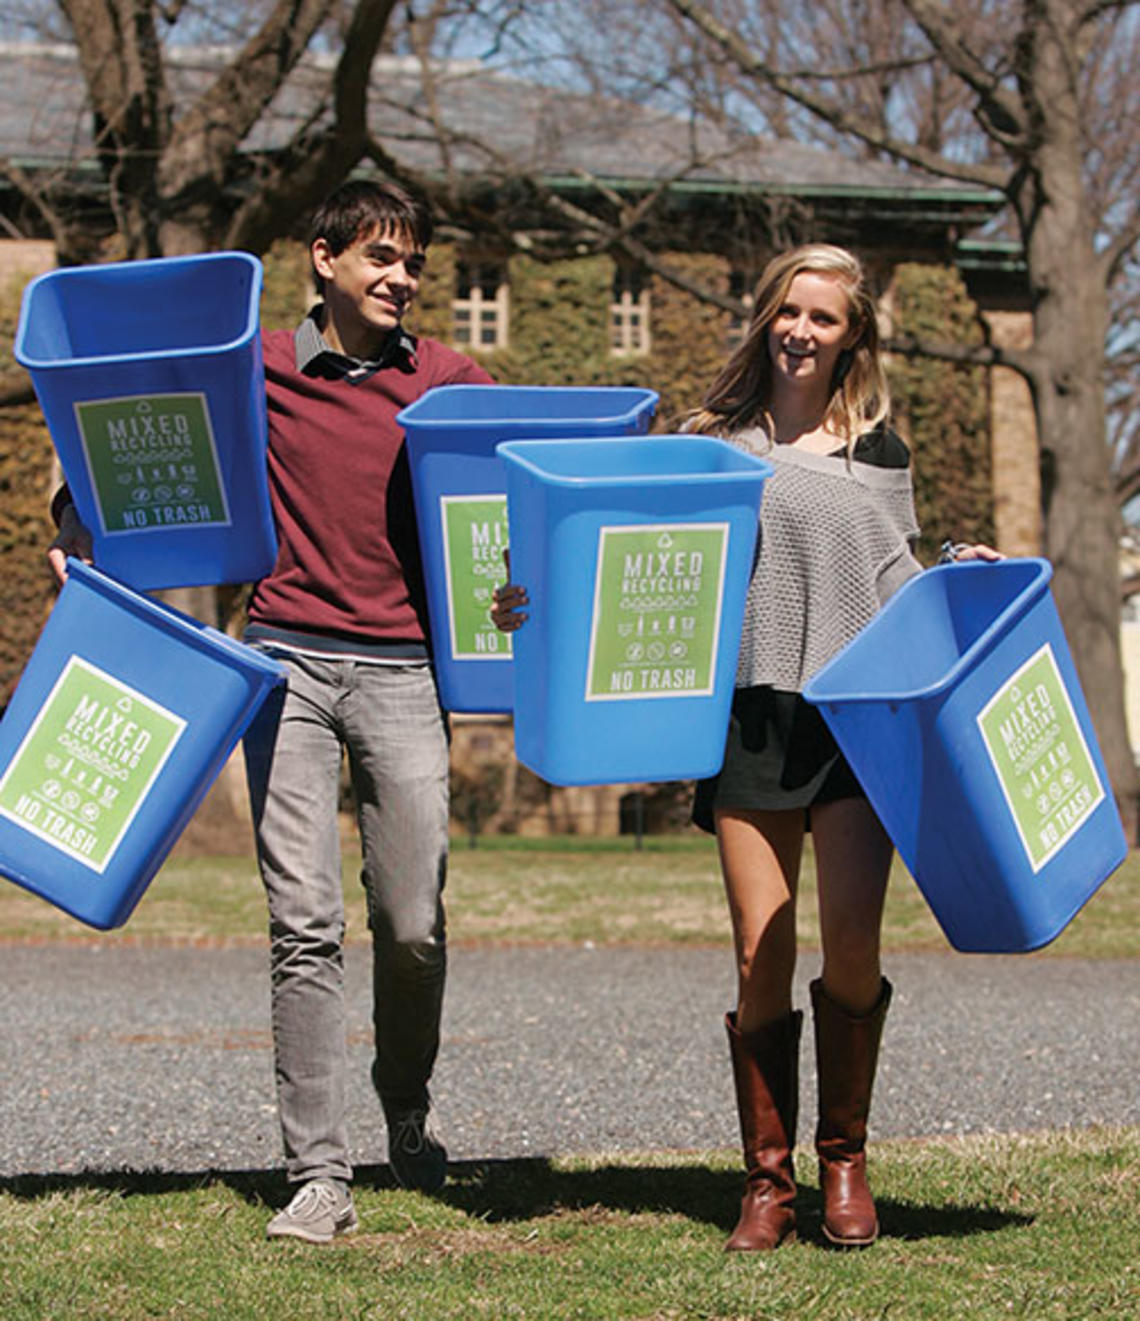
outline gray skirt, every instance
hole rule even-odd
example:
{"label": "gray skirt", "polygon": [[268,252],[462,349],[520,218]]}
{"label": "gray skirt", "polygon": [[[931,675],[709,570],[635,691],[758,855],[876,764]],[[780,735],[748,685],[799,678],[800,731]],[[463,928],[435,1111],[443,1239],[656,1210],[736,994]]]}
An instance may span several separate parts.
{"label": "gray skirt", "polygon": [[697,782],[692,813],[693,823],[710,834],[715,831],[714,812],[722,808],[761,810],[809,809],[813,804],[867,796],[817,709],[796,693],[783,692],[766,686],[735,690],[727,734],[724,764],[716,776]]}

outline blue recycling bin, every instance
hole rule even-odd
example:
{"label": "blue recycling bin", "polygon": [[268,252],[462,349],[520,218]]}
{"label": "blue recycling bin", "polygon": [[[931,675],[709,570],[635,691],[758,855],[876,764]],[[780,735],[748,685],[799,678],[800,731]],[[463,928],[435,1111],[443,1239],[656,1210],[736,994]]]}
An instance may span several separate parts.
{"label": "blue recycling bin", "polygon": [[858,636],[811,679],[803,695],[818,706],[948,939],[959,951],[1023,953],[1051,941],[1127,855],[1126,840],[1085,701],[1048,584],[1053,570],[1046,560],[1029,558],[940,566],[910,580]]}
{"label": "blue recycling bin", "polygon": [[136,593],[97,570],[70,559],[67,579],[0,724],[0,873],[90,925],[103,930],[125,922],[266,696],[283,677],[283,667],[226,635]]}
{"label": "blue recycling bin", "polygon": [[514,734],[517,757],[544,780],[563,785],[675,780],[708,776],[720,769],[735,678],[741,625],[754,554],[763,486],[772,465],[718,438],[672,435],[640,439],[505,442],[497,447],[506,467],[512,578],[529,589],[528,621],[515,634]]}
{"label": "blue recycling bin", "polygon": [[30,374],[77,509],[94,538],[96,563],[138,590],[256,580],[272,568],[277,551],[266,474],[266,405],[259,325],[261,262],[245,252],[222,253],[61,269],[37,277],[24,290],[14,354]]}
{"label": "blue recycling bin", "polygon": [[630,387],[537,387],[481,385],[457,385],[435,388],[397,415],[405,431],[428,594],[433,651],[443,705],[456,712],[508,712],[512,707],[511,638],[495,629],[488,617],[492,591],[506,579],[502,556],[507,534],[505,475],[494,448],[501,441],[520,439],[558,439],[641,434],[648,430],[659,397],[653,391]]}

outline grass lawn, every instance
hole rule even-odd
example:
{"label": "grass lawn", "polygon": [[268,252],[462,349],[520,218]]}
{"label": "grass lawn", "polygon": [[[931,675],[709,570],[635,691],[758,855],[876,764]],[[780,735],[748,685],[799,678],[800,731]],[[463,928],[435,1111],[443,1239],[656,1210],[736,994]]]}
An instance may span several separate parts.
{"label": "grass lawn", "polygon": [[1031,1321],[1127,1321],[1140,1315],[1140,1131],[1101,1131],[875,1145],[873,1171],[885,1235],[866,1252],[836,1253],[818,1244],[819,1201],[810,1160],[802,1154],[801,1241],[770,1255],[726,1254],[722,1247],[736,1210],[740,1181],[735,1158],[723,1153],[663,1154],[461,1167],[437,1201],[384,1186],[382,1172],[364,1171],[357,1190],[361,1231],[327,1248],[265,1242],[262,1235],[270,1189],[264,1176],[231,1176],[196,1182],[173,1176],[21,1181],[0,1187],[0,1309],[6,1321],[168,1318],[235,1321],[301,1316],[379,1321],[490,1318],[550,1319],[753,1318],[775,1321],[987,1321],[1013,1317]]}
{"label": "grass lawn", "polygon": [[[19,1177],[0,1181],[0,1321],[232,1321],[298,1316],[376,1321],[496,1318],[674,1319],[784,1321],[1083,1321],[1140,1318],[1140,1128],[875,1143],[872,1169],[885,1235],[868,1251],[843,1254],[821,1248],[814,1160],[800,1152],[802,1241],[765,1257],[722,1252],[738,1206],[741,1178],[737,1152],[585,1154],[575,1160],[516,1160],[459,1166],[438,1200],[396,1190],[383,1166],[358,1173],[359,1234],[325,1249],[264,1241],[264,1222],[286,1194],[280,1170],[197,1176],[156,1173]],[[727,943],[727,922],[712,842],[686,839],[609,842],[456,843],[449,881],[451,935],[456,942]],[[264,902],[250,857],[170,860],[123,930],[95,933],[13,885],[0,884],[0,941],[262,942]],[[1140,957],[1140,859],[1133,855],[1041,957]],[[949,949],[912,880],[898,868],[887,905],[885,944],[889,950]],[[355,856],[344,860],[350,937],[366,935]],[[805,945],[817,940],[809,857],[800,921]]]}
{"label": "grass lawn", "polygon": [[[485,840],[472,850],[464,839],[454,841],[448,884],[449,937],[457,943],[723,944],[730,938],[714,843],[703,837],[648,838],[640,851],[628,840]],[[264,900],[252,857],[170,859],[124,927],[110,933],[97,933],[13,884],[0,884],[0,941],[260,942],[266,937]],[[1140,957],[1140,853],[1133,853],[1041,956]],[[885,950],[950,950],[919,890],[901,864],[896,862],[885,915]],[[366,929],[358,856],[346,854],[344,867],[349,939],[365,939]],[[819,943],[810,848],[805,863],[800,913],[801,941],[808,948]]]}

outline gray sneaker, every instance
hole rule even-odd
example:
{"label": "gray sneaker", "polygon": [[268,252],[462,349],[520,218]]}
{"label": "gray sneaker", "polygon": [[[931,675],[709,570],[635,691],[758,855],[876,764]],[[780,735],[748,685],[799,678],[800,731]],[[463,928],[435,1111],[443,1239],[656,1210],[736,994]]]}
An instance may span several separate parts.
{"label": "gray sneaker", "polygon": [[269,1222],[266,1233],[268,1238],[296,1238],[311,1243],[321,1244],[330,1242],[339,1235],[350,1233],[358,1227],[358,1220],[348,1186],[337,1180],[319,1177],[303,1185],[294,1196],[288,1205]]}
{"label": "gray sneaker", "polygon": [[426,1109],[413,1109],[388,1115],[389,1149],[389,1162],[397,1183],[402,1187],[429,1193],[436,1193],[445,1183],[447,1166],[447,1152],[442,1142],[432,1126]]}

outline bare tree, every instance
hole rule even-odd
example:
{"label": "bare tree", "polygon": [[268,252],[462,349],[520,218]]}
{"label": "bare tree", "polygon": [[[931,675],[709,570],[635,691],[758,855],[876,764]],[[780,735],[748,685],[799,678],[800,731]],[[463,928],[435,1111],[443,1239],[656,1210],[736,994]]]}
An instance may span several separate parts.
{"label": "bare tree", "polygon": [[[58,0],[77,49],[90,103],[96,157],[107,186],[116,229],[127,258],[174,255],[220,247],[239,247],[259,252],[284,233],[373,148],[367,127],[366,101],[372,62],[387,30],[396,0],[359,0],[345,12],[331,0],[275,0],[260,13],[250,7],[231,11],[226,29],[216,28],[225,14],[196,13],[177,0]],[[271,157],[239,150],[314,41],[331,28],[341,50],[326,93],[288,143]],[[69,214],[52,183],[8,168],[9,178],[27,195],[49,225],[63,261],[91,259],[90,216]],[[189,14],[196,34],[223,35],[235,45],[219,70],[216,59],[188,94],[193,71],[181,66],[176,96],[169,53],[175,26]]]}
{"label": "bare tree", "polygon": [[[713,58],[734,72],[730,97],[769,119],[773,93],[833,139],[943,177],[1003,191],[1028,263],[1034,333],[1033,346],[1001,356],[1030,383],[1041,449],[1047,554],[1054,567],[1054,591],[1095,721],[1116,793],[1134,837],[1137,779],[1125,723],[1119,637],[1121,520],[1114,457],[1136,462],[1135,432],[1118,435],[1114,454],[1105,431],[1112,305],[1140,235],[1140,152],[1135,139],[1135,67],[1140,48],[1140,23],[1135,0],[993,0],[971,7],[930,0],[831,0],[810,10],[763,0],[661,0],[664,6],[698,33]],[[1117,321],[1118,362],[1135,361],[1136,344]]]}
{"label": "bare tree", "polygon": [[[182,0],[58,0],[79,54],[93,123],[94,150],[106,185],[121,255],[131,259],[178,255],[220,248],[241,248],[260,253],[291,228],[366,155],[378,153],[367,126],[367,96],[373,59],[385,35],[396,0],[356,0],[337,35],[341,51],[324,94],[317,93],[292,139],[271,154],[244,153],[242,146],[316,37],[340,13],[333,0],[272,0],[261,15],[251,10],[217,10],[217,21],[234,25],[218,35],[237,41],[228,60],[197,70],[170,61],[167,41],[185,11]],[[49,177],[32,177],[10,165],[5,172],[47,223],[62,263],[95,260],[100,236],[93,232],[87,207],[72,208],[66,168]],[[186,838],[207,847],[239,847],[248,836],[238,767],[231,762],[197,816]],[[215,589],[183,589],[164,594],[171,602],[208,620],[218,613]],[[0,404],[26,401],[26,384],[4,382]],[[196,35],[202,36],[207,16],[196,15]],[[187,96],[187,79],[197,74],[199,85]]]}
{"label": "bare tree", "polygon": [[[368,128],[367,99],[374,56],[383,44],[418,58],[422,72],[422,129],[437,145],[442,170],[429,182],[446,216],[461,188],[460,154],[476,148],[491,178],[516,184],[552,218],[550,251],[623,251],[686,288],[647,236],[672,181],[709,164],[707,125],[715,128],[718,152],[765,136],[815,142],[1003,192],[1028,264],[1035,335],[1030,349],[971,351],[971,360],[1001,361],[1022,373],[1032,389],[1042,453],[1047,540],[1056,594],[1118,795],[1130,816],[1137,784],[1125,727],[1119,649],[1119,501],[1140,491],[1140,440],[1135,429],[1135,315],[1140,151],[1134,132],[1140,95],[1133,73],[1140,50],[1140,0],[985,0],[957,7],[944,0],[819,0],[809,8],[772,0],[425,0],[396,8],[394,0],[279,0],[195,9],[179,0],[57,0],[79,50],[96,128],[96,146],[126,256],[156,256],[226,246],[262,252],[363,158],[408,178]],[[680,131],[675,167],[660,171],[656,187],[632,197],[591,179],[600,207],[585,208],[542,186],[541,169],[528,169],[485,134],[478,143],[440,107],[435,59],[455,51],[466,20],[477,21],[491,60],[603,98],[621,95],[671,111]],[[304,52],[323,44],[331,74],[314,73],[290,142],[257,149],[256,126],[302,67]],[[10,172],[52,229],[63,260],[91,259],[89,221],[69,213],[49,183]],[[192,18],[194,40],[225,41],[231,49],[221,68],[172,72],[171,33]],[[491,209],[481,218],[468,201],[467,215],[515,240],[518,230]],[[1116,424],[1108,435],[1106,397]]]}

